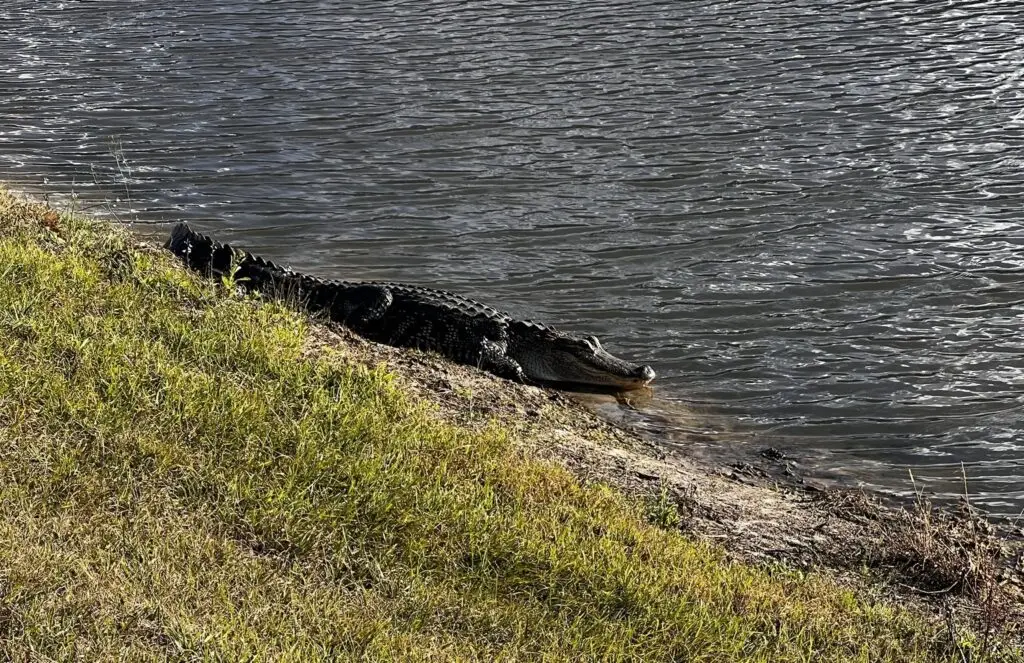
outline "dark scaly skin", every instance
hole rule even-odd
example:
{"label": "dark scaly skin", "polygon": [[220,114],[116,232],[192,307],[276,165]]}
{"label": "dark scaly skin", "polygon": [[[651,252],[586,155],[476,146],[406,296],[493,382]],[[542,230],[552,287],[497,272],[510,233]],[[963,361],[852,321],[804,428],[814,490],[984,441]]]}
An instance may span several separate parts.
{"label": "dark scaly skin", "polygon": [[546,383],[559,382],[614,388],[634,388],[648,383],[655,377],[652,368],[623,361],[604,351],[596,338],[563,333],[537,323],[518,320],[490,306],[450,292],[399,283],[328,281],[296,272],[203,236],[181,223],[175,226],[165,247],[184,260],[189,267],[210,276],[230,276],[244,288],[297,303],[311,312],[323,314],[370,340],[394,346],[433,351],[459,363],[478,367],[501,377],[524,382]]}

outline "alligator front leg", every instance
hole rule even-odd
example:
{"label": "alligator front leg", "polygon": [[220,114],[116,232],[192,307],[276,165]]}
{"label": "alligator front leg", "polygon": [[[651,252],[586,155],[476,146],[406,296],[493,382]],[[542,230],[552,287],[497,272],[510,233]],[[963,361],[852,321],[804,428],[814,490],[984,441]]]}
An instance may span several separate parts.
{"label": "alligator front leg", "polygon": [[504,378],[520,382],[527,382],[526,377],[520,364],[506,355],[506,346],[504,342],[498,343],[485,338],[481,343],[480,357],[478,367]]}
{"label": "alligator front leg", "polygon": [[381,285],[362,285],[346,288],[339,293],[331,308],[331,319],[356,329],[382,317],[393,302],[393,295],[390,289]]}

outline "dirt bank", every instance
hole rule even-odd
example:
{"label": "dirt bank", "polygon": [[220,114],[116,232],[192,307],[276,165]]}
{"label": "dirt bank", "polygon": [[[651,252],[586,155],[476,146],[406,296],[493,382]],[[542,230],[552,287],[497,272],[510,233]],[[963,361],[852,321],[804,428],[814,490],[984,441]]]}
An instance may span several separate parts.
{"label": "dirt bank", "polygon": [[862,492],[780,484],[773,476],[754,467],[714,466],[699,462],[601,418],[571,394],[511,383],[429,354],[370,343],[335,325],[318,325],[309,353],[328,345],[341,350],[352,361],[368,365],[386,364],[407,390],[437,405],[438,416],[465,426],[484,426],[493,421],[517,433],[537,456],[557,460],[585,481],[608,483],[649,503],[652,520],[718,543],[743,561],[780,561],[798,568],[824,570],[868,593],[908,603],[949,622],[951,628],[968,622],[983,633],[999,630],[1018,640],[1024,637],[1024,529],[993,525],[965,504],[954,510],[939,510],[922,503],[911,509],[892,507]]}

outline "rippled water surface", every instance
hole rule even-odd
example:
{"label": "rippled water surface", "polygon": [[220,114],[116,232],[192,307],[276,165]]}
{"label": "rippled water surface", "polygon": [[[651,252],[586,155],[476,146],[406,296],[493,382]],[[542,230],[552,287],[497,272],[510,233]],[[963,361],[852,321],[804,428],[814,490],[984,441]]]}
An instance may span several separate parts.
{"label": "rippled water surface", "polygon": [[[455,289],[516,313],[599,335],[622,354],[652,363],[659,371],[657,399],[628,417],[678,444],[694,445],[686,431],[703,428],[702,453],[738,455],[775,445],[813,472],[898,492],[909,490],[908,474],[939,495],[962,491],[961,462],[974,500],[1004,515],[1024,509],[1024,151],[1024,6],[1016,2],[830,2],[803,0],[704,2],[486,2],[146,1],[47,2],[7,0],[0,7],[0,177],[51,194],[77,193],[84,202],[107,200],[114,212],[149,223],[189,218],[197,227],[294,266],[334,277],[397,279]],[[705,419],[673,415],[696,408]]]}

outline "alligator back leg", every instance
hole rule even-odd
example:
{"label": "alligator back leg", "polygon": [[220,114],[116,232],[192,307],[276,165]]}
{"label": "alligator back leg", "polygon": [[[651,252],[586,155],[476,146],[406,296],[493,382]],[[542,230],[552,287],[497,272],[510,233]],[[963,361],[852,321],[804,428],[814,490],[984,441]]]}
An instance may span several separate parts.
{"label": "alligator back leg", "polygon": [[359,331],[371,325],[383,317],[393,302],[393,295],[389,288],[378,283],[344,287],[339,290],[331,307],[331,319]]}
{"label": "alligator back leg", "polygon": [[435,337],[435,321],[429,317],[414,314],[413,315],[395,316],[390,317],[381,327],[380,342],[401,347],[411,347],[419,349],[430,349],[436,347],[444,347],[437,344]]}

